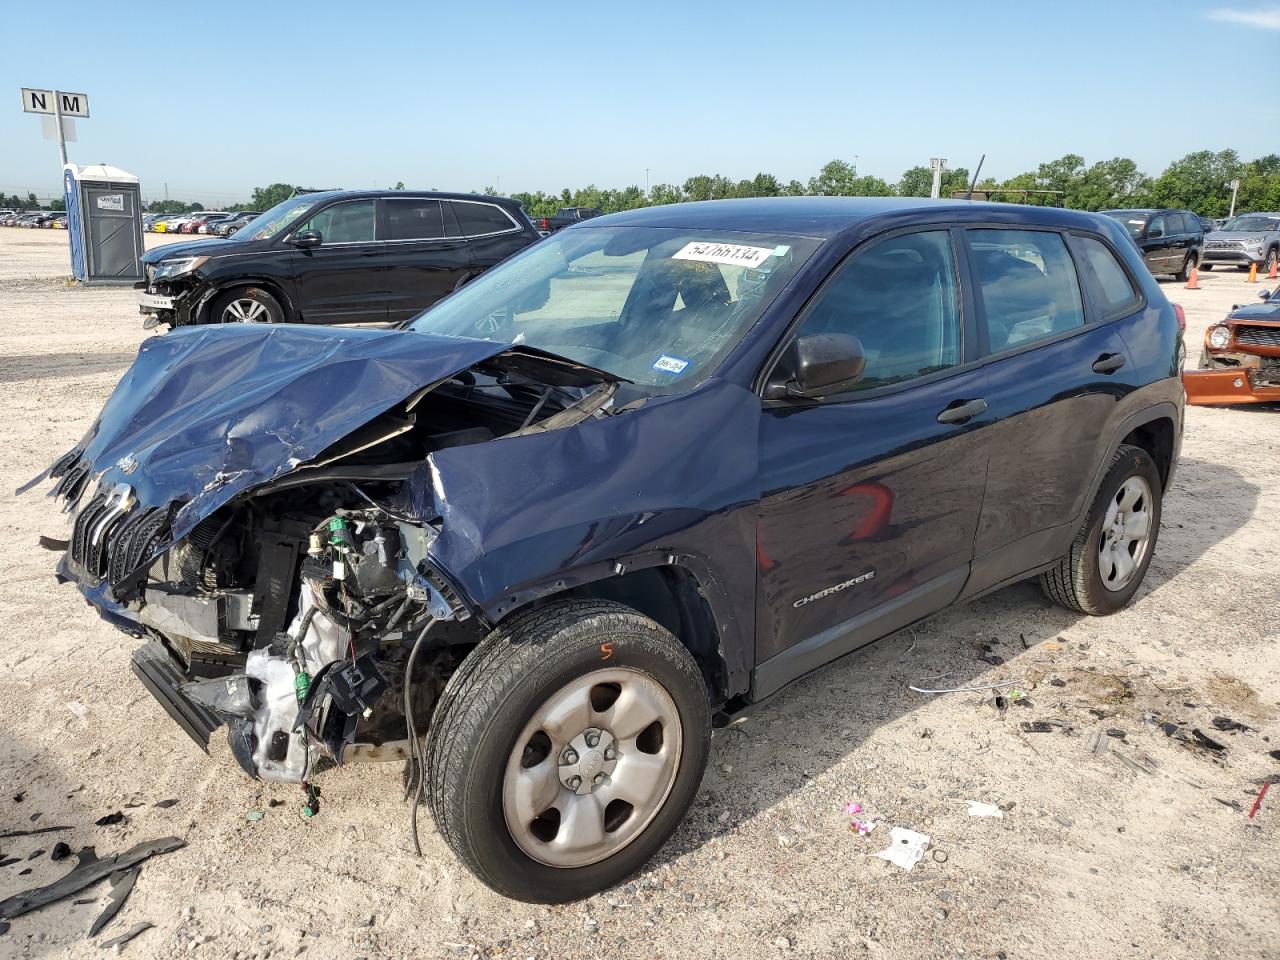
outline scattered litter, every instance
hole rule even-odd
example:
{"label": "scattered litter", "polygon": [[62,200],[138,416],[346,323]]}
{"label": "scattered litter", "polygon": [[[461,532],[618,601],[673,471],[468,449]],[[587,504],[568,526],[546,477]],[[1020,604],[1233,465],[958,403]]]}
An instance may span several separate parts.
{"label": "scattered litter", "polygon": [[1151,766],[1149,758],[1144,758],[1144,762],[1140,762],[1118,751],[1112,751],[1111,755],[1115,757],[1134,770],[1145,774],[1152,775],[1156,772],[1153,766]]}
{"label": "scattered litter", "polygon": [[20,803],[24,800],[25,796],[25,792],[21,791],[12,796],[13,803]]}
{"label": "scattered litter", "polygon": [[891,827],[890,846],[884,850],[870,855],[883,859],[909,871],[918,862],[923,859],[925,848],[930,842],[930,836],[899,827]]}
{"label": "scattered litter", "polygon": [[246,820],[253,822],[261,821],[263,819],[264,815],[263,811],[259,810],[251,810],[246,813]]}
{"label": "scattered litter", "polygon": [[1224,716],[1216,716],[1212,718],[1212,726],[1219,731],[1230,732],[1251,732],[1255,729],[1235,720]]}
{"label": "scattered litter", "polygon": [[1222,804],[1237,812],[1243,812],[1243,808],[1239,801],[1232,799],[1226,799],[1215,797],[1214,799],[1221,804]]}
{"label": "scattered litter", "polygon": [[24,876],[28,875],[33,871],[29,867],[19,871],[18,876]]}
{"label": "scattered litter", "polygon": [[88,937],[95,937],[116,915],[132,891],[140,871],[138,867],[112,875],[111,884],[108,896],[108,903],[90,927]]}
{"label": "scattered litter", "polygon": [[1005,661],[1003,657],[993,652],[991,644],[985,644],[983,647],[983,652],[979,654],[978,659],[983,662],[996,666],[1003,665]]}
{"label": "scattered litter", "polygon": [[1073,826],[1073,821],[1064,816],[1056,815],[1054,818],[1059,825],[1065,828],[1069,828]]}
{"label": "scattered litter", "polygon": [[116,872],[128,869],[155,855],[171,852],[186,846],[183,841],[175,837],[167,837],[141,843],[125,851],[105,859],[98,858],[93,847],[84,847],[77,856],[77,864],[71,871],[53,883],[17,894],[0,902],[0,918],[11,919],[52,903],[85,889]]}
{"label": "scattered litter", "polygon": [[1046,721],[1041,720],[1037,721],[1025,721],[1018,724],[1022,732],[1033,733],[1049,733],[1054,731],[1057,727]]}
{"label": "scattered litter", "polygon": [[843,809],[846,814],[854,818],[851,823],[849,828],[851,832],[855,832],[864,836],[869,834],[874,830],[877,825],[876,821],[870,820],[865,821],[857,819],[857,814],[863,813],[863,808],[861,804],[856,802],[849,802],[844,805]]}
{"label": "scattered litter", "polygon": [[1061,678],[1055,677],[1050,679],[1050,684],[1055,687],[1062,688],[1067,686],[1067,681]]}
{"label": "scattered litter", "polygon": [[1043,651],[1054,652],[1061,650],[1061,645],[1054,641],[1047,641],[1039,645]]}
{"label": "scattered litter", "polygon": [[1107,752],[1109,746],[1107,736],[1103,730],[1099,729],[1090,734],[1089,747],[1090,751],[1093,756],[1100,756]]}
{"label": "scattered litter", "polygon": [[20,862],[20,859],[15,857],[0,860],[0,868],[4,867]]}
{"label": "scattered litter", "polygon": [[43,848],[32,851],[33,852],[27,856],[27,860],[33,860],[40,856],[45,852]]}
{"label": "scattered litter", "polygon": [[1248,818],[1252,820],[1258,811],[1265,796],[1271,784],[1269,780],[1268,782],[1263,784],[1248,814]]}
{"label": "scattered litter", "polygon": [[6,921],[0,921],[0,937],[8,932],[10,928],[10,924]]}
{"label": "scattered litter", "polygon": [[1275,760],[1280,761],[1280,750],[1274,750],[1270,751],[1268,755]]}
{"label": "scattered litter", "polygon": [[972,817],[985,817],[1004,818],[1004,812],[995,804],[974,800],[962,800],[958,802],[969,803],[968,815]]}
{"label": "scattered litter", "polygon": [[55,844],[50,854],[50,859],[55,862],[61,861],[71,855],[71,850],[68,844],[60,841]]}
{"label": "scattered litter", "polygon": [[1221,753],[1225,752],[1227,748],[1222,744],[1210,738],[1197,729],[1191,731],[1194,742],[1199,746],[1217,753]]}
{"label": "scattered litter", "polygon": [[158,808],[165,809],[171,808],[179,802],[177,798],[161,800],[153,805]]}
{"label": "scattered litter", "polygon": [[937,689],[925,689],[910,685],[907,689],[924,694],[940,694],[966,692],[979,692],[1007,687],[1025,683],[1025,679],[1015,679],[991,684]]}
{"label": "scattered litter", "polygon": [[88,710],[83,704],[77,701],[71,701],[66,704],[67,709],[75,716],[82,721],[86,719]]}
{"label": "scattered litter", "polygon": [[932,858],[935,862],[944,863],[948,860],[948,855],[945,851],[938,849],[932,850]]}
{"label": "scattered litter", "polygon": [[1124,740],[1127,735],[1124,730],[1117,728],[1109,728],[1105,731],[1107,736],[1116,739]]}
{"label": "scattered litter", "polygon": [[110,940],[104,942],[100,945],[105,949],[121,947],[148,929],[152,928],[154,924],[147,922],[141,922],[136,924],[124,933]]}
{"label": "scattered litter", "polygon": [[844,805],[844,812],[848,815],[853,816],[863,811],[861,804],[855,802],[851,802]]}
{"label": "scattered litter", "polygon": [[104,816],[95,821],[96,826],[107,826],[120,824],[126,818],[122,811],[118,811]]}

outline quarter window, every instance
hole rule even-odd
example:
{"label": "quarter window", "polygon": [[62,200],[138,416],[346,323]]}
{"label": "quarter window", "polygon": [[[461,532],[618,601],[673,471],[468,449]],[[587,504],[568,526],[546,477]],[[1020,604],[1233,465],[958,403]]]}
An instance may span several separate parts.
{"label": "quarter window", "polygon": [[298,232],[319,231],[324,244],[372,242],[375,238],[375,201],[371,199],[339,202],[326,207],[311,217],[300,227]]}
{"label": "quarter window", "polygon": [[1127,274],[1109,248],[1101,242],[1089,237],[1073,236],[1070,241],[1082,266],[1081,275],[1092,301],[1101,315],[1102,320],[1123,314],[1138,301],[1138,296]]}
{"label": "quarter window", "polygon": [[1151,219],[1147,228],[1147,237],[1156,238],[1167,236],[1169,232],[1164,216],[1156,216]]}
{"label": "quarter window", "polygon": [[445,236],[442,205],[440,201],[432,199],[397,198],[384,200],[384,206],[388,231],[388,239],[396,240],[440,239]]}
{"label": "quarter window", "polygon": [[864,376],[853,389],[863,390],[892,384],[958,365],[960,353],[960,317],[957,275],[948,231],[930,231],[897,236],[877,242],[855,254],[821,289],[796,335],[839,333],[855,336],[860,341],[866,361]]}
{"label": "quarter window", "polygon": [[1061,235],[1054,232],[991,230],[974,230],[969,235],[971,255],[983,305],[990,352],[996,353],[1084,326],[1084,315],[1081,296],[1074,265]]}
{"label": "quarter window", "polygon": [[516,224],[497,206],[485,203],[453,202],[452,205],[462,236],[467,237],[481,236],[516,229]]}

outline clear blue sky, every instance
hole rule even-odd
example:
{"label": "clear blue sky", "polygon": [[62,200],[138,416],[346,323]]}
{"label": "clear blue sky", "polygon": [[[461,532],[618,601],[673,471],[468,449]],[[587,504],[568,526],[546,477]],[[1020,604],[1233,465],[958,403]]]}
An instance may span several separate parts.
{"label": "clear blue sky", "polygon": [[[113,163],[141,176],[145,194],[218,201],[244,199],[252,186],[282,180],[312,186],[413,186],[463,190],[498,184],[503,191],[637,184],[679,181],[704,171],[742,179],[760,171],[805,180],[830,158],[857,159],[858,171],[896,180],[903,170],[938,154],[970,170],[985,151],[984,174],[1007,177],[1073,151],[1092,161],[1124,154],[1152,174],[1190,150],[1235,147],[1245,159],[1280,149],[1280,5],[1242,0],[1039,3],[848,2],[616,3],[213,2],[16,5],[6,17],[10,35],[30,35],[31,42],[7,44],[0,65],[10,109],[0,112],[0,190],[58,191],[57,144],[41,139],[39,118],[19,112],[20,85],[88,92],[94,116],[79,123],[72,161]],[[1228,73],[1222,84],[1205,83],[1217,68]]]}

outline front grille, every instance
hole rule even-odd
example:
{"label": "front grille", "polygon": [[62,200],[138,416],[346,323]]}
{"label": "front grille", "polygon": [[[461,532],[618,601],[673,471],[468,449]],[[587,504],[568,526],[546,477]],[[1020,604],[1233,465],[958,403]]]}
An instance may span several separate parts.
{"label": "front grille", "polygon": [[1261,346],[1265,347],[1280,348],[1280,326],[1275,327],[1263,326],[1237,326],[1235,330],[1235,340],[1237,344],[1242,345]]}
{"label": "front grille", "polygon": [[158,508],[151,508],[126,517],[113,532],[107,548],[108,556],[107,576],[111,584],[118,587],[127,576],[135,571],[146,559],[161,537],[166,519],[165,511]]}
{"label": "front grille", "polygon": [[1229,249],[1234,250],[1243,249],[1243,243],[1240,241],[1233,241],[1220,240],[1216,241],[1209,241],[1205,244],[1207,249]]}
{"label": "front grille", "polygon": [[96,580],[101,578],[105,572],[102,546],[106,538],[100,538],[94,543],[93,533],[108,510],[106,495],[98,492],[78,514],[76,518],[70,543],[71,559],[72,563],[90,577]]}
{"label": "front grille", "polygon": [[159,541],[167,522],[167,512],[158,508],[135,511],[136,501],[132,490],[126,483],[111,487],[100,487],[76,517],[68,548],[70,565],[86,578],[96,582],[106,579],[116,588],[144,562]]}

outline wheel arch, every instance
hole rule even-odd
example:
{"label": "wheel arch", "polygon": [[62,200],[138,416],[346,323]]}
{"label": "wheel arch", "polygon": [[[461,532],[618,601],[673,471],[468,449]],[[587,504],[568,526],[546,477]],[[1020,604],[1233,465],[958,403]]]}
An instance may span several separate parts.
{"label": "wheel arch", "polygon": [[1172,481],[1180,445],[1182,413],[1178,405],[1166,400],[1145,407],[1131,414],[1120,423],[1099,464],[1076,524],[1083,523],[1087,517],[1112,460],[1121,445],[1130,444],[1145,449],[1155,462],[1160,475],[1163,493]]}
{"label": "wheel arch", "polygon": [[246,287],[261,287],[273,296],[280,304],[284,312],[286,322],[297,322],[299,316],[292,299],[280,283],[272,279],[253,277],[237,277],[212,284],[202,295],[195,311],[196,322],[202,324],[209,321],[208,313],[210,305],[214,299],[227,292]]}
{"label": "wheel arch", "polygon": [[712,706],[718,706],[747,691],[750,666],[731,654],[725,644],[736,631],[736,621],[716,587],[709,569],[695,558],[660,553],[627,558],[572,572],[562,572],[550,580],[507,596],[485,613],[495,627],[522,613],[569,599],[601,599],[620,603],[652,619],[673,634],[693,655],[704,677]]}

